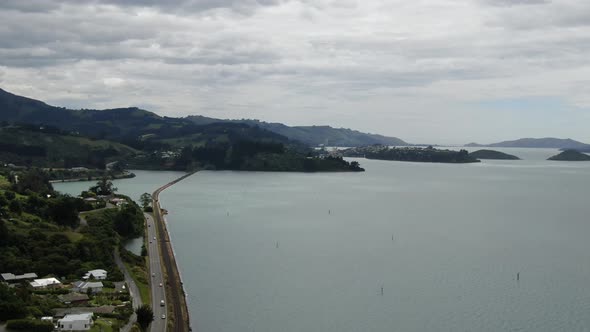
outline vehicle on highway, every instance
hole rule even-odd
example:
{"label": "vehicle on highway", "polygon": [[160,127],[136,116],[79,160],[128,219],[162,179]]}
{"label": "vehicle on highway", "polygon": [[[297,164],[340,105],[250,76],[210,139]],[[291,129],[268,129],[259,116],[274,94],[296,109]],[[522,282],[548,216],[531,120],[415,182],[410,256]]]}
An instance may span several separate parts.
{"label": "vehicle on highway", "polygon": [[160,302],[160,306],[164,306],[165,304],[164,300],[161,300]]}
{"label": "vehicle on highway", "polygon": [[165,319],[166,318],[165,314],[162,314],[161,317],[161,319]]}
{"label": "vehicle on highway", "polygon": [[159,287],[162,287],[164,285],[161,283],[159,283]]}
{"label": "vehicle on highway", "polygon": [[153,240],[156,240],[156,237],[154,235]]}
{"label": "vehicle on highway", "polygon": [[155,277],[155,273],[152,273],[152,277]]}

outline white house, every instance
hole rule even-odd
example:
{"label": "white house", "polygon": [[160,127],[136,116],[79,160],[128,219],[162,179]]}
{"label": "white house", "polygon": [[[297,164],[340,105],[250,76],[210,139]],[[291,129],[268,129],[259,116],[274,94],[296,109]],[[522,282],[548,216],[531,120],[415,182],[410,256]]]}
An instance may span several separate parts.
{"label": "white house", "polygon": [[61,287],[61,283],[58,279],[54,278],[45,278],[43,279],[34,279],[34,281],[30,282],[30,285],[35,288],[57,287]]}
{"label": "white house", "polygon": [[63,318],[58,320],[58,327],[59,331],[81,331],[88,330],[92,327],[93,321],[92,319],[93,315],[92,313],[83,313],[81,314],[68,314]]}
{"label": "white house", "polygon": [[37,274],[33,273],[27,273],[20,275],[15,275],[11,273],[2,273],[0,275],[4,281],[9,282],[17,282],[22,280],[38,278]]}
{"label": "white house", "polygon": [[86,273],[83,277],[84,280],[93,279],[91,278],[98,280],[103,280],[107,278],[107,271],[106,271],[102,269],[94,269],[96,270],[91,270]]}
{"label": "white house", "polygon": [[102,282],[77,281],[72,284],[73,286],[72,291],[77,292],[83,293],[87,293],[89,289],[92,293],[98,293],[102,291],[103,286]]}

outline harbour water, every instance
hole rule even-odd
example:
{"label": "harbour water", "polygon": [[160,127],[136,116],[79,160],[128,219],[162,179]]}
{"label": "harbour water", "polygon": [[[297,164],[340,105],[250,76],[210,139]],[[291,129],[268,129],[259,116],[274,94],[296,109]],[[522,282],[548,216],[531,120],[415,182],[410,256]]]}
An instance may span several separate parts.
{"label": "harbour water", "polygon": [[[169,229],[187,292],[193,325],[197,331],[555,331],[590,331],[590,206],[588,202],[590,183],[590,163],[544,161],[559,151],[540,149],[498,149],[524,158],[520,161],[489,161],[464,165],[412,163],[358,159],[366,173],[328,173],[200,172],[161,193],[162,206],[168,210]],[[139,194],[150,191],[174,177],[160,172],[144,172],[134,179],[117,181],[119,191],[126,194],[127,186]],[[60,190],[72,183],[55,185]]]}

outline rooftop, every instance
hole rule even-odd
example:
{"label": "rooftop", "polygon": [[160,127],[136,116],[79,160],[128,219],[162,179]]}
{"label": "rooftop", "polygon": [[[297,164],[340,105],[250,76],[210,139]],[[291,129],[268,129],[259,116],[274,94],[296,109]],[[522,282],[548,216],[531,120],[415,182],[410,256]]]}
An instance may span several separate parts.
{"label": "rooftop", "polygon": [[42,279],[35,279],[34,281],[30,282],[31,286],[36,287],[45,287],[51,285],[60,285],[61,283],[58,279],[54,278],[46,278]]}
{"label": "rooftop", "polygon": [[80,313],[78,314],[68,314],[63,318],[59,320],[61,324],[62,323],[72,321],[78,321],[91,320],[93,316],[93,313]]}

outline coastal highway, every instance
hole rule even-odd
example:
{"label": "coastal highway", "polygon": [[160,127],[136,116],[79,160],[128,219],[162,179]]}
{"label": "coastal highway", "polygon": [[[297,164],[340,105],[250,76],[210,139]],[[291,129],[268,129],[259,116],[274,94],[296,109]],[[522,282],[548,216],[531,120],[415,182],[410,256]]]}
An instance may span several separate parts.
{"label": "coastal highway", "polygon": [[152,297],[152,301],[151,305],[154,313],[154,320],[150,326],[151,332],[161,332],[166,330],[167,317],[162,320],[162,314],[167,315],[166,310],[166,306],[161,306],[160,304],[162,300],[166,300],[164,283],[164,279],[160,255],[158,245],[158,241],[154,240],[157,238],[156,226],[153,218],[149,213],[144,213],[147,225],[147,233],[148,241],[146,245],[148,251],[150,280],[150,289]]}
{"label": "coastal highway", "polygon": [[[192,331],[190,323],[189,315],[183,288],[176,262],[164,220],[159,201],[159,194],[164,190],[178,182],[179,182],[195,173],[191,172],[155,190],[152,196],[153,213],[156,230],[156,234],[149,237],[153,241],[154,236],[156,237],[160,252],[162,265],[165,277],[165,281],[164,285],[168,296],[166,306],[168,313],[172,313],[173,318],[170,325],[168,326],[167,331],[178,332]],[[156,330],[152,328],[152,331],[165,331],[167,330]],[[161,319],[161,314],[154,319]]]}

